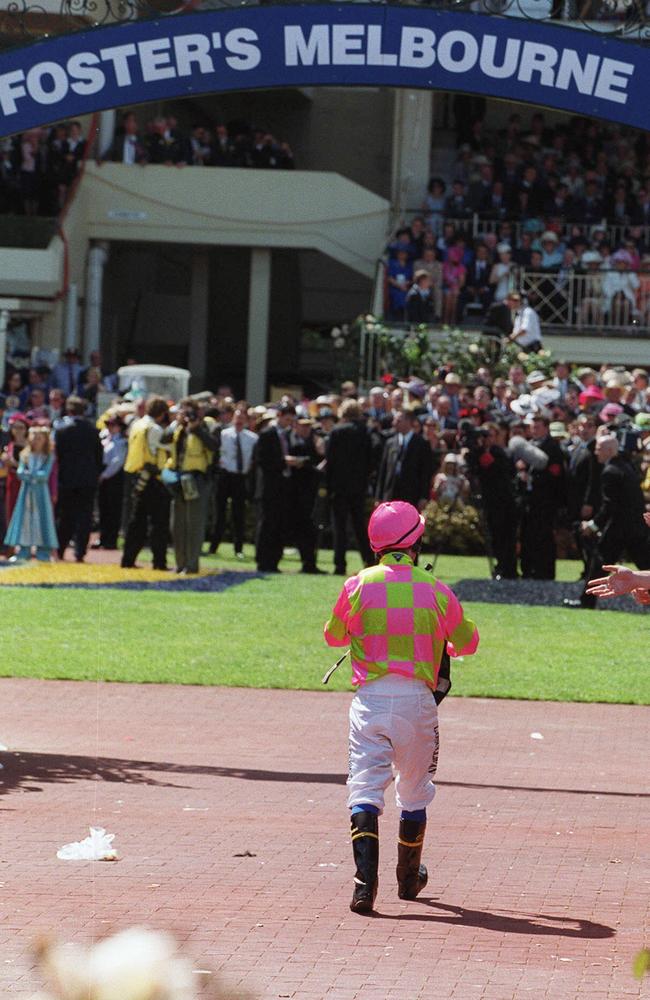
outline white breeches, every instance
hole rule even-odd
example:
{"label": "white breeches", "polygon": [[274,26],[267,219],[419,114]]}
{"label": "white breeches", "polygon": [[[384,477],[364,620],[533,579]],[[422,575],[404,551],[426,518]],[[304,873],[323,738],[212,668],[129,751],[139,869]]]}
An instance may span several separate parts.
{"label": "white breeches", "polygon": [[382,812],[384,807],[384,793],[395,773],[396,805],[401,809],[412,811],[424,808],[433,800],[436,790],[433,780],[437,767],[439,739],[437,707],[431,689],[422,681],[391,674],[362,686],[353,698],[350,708],[348,806],[372,804]]}

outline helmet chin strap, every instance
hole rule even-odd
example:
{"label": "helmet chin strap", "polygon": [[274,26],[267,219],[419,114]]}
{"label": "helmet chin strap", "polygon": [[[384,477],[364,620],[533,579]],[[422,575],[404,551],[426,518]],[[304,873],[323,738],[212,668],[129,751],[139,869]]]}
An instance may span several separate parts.
{"label": "helmet chin strap", "polygon": [[394,546],[390,546],[376,553],[378,559],[379,559],[386,555],[391,553],[400,554],[407,554],[412,553],[416,558],[420,553],[422,544],[422,540],[420,537],[417,541],[407,547],[402,548]]}

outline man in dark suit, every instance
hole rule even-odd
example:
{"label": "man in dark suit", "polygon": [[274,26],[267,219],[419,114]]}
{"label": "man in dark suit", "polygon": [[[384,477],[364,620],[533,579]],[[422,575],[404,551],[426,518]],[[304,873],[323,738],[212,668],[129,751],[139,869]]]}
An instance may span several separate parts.
{"label": "man in dark suit", "polygon": [[326,444],[326,464],[325,471],[327,490],[332,512],[335,574],[346,576],[346,558],[348,517],[351,521],[359,551],[365,564],[370,566],[374,561],[367,537],[365,507],[372,464],[372,440],[369,432],[361,417],[361,410],[356,400],[347,400],[342,405],[340,412],[340,422],[332,431]]}
{"label": "man in dark suit", "polygon": [[85,402],[78,397],[69,396],[66,405],[66,412],[72,420],[56,432],[55,438],[58,466],[57,528],[59,541],[59,556],[62,560],[65,551],[72,538],[77,562],[83,562],[87,548],[91,529],[94,498],[103,462],[103,451],[98,432],[90,421],[84,419]]}
{"label": "man in dark suit", "polygon": [[478,180],[471,184],[468,191],[467,200],[473,212],[481,214],[489,208],[490,202],[490,198],[494,181],[494,168],[485,157],[481,156],[475,159],[475,165],[478,161],[480,174]]}
{"label": "man in dark suit", "polygon": [[567,472],[567,510],[568,520],[573,528],[577,546],[584,563],[583,578],[587,578],[594,547],[593,540],[584,535],[581,530],[581,523],[591,518],[600,505],[600,480],[602,467],[595,456],[596,436],[598,421],[593,415],[583,414],[578,418],[578,427],[581,441],[571,454]]}
{"label": "man in dark suit", "polygon": [[523,577],[547,580],[555,579],[556,550],[554,530],[558,509],[566,504],[566,481],[564,457],[561,447],[549,434],[549,420],[545,417],[534,414],[531,423],[533,444],[548,456],[548,463],[544,469],[529,468],[527,489],[524,498],[521,533],[521,567]]}
{"label": "man in dark suit", "polygon": [[636,203],[632,211],[632,220],[633,224],[641,226],[646,226],[650,225],[650,194],[645,186],[638,191],[636,198]]}
{"label": "man in dark suit", "polygon": [[129,112],[125,116],[122,123],[108,152],[104,155],[103,159],[128,165],[143,164],[148,160],[146,145],[138,131],[137,119],[133,113]]}
{"label": "man in dark suit", "polygon": [[[516,545],[518,520],[514,482],[514,468],[512,458],[508,452],[497,444],[498,426],[492,422],[468,434],[471,445],[467,457],[468,470],[473,482],[479,486],[495,564],[494,575],[497,579],[517,579]],[[461,428],[472,422],[461,421]]]}
{"label": "man in dark suit", "polygon": [[421,510],[429,499],[432,475],[432,455],[430,445],[421,437],[419,420],[411,409],[405,408],[395,416],[394,424],[395,434],[388,441],[381,460],[376,490],[377,501],[400,500],[409,502]]}
{"label": "man in dark suit", "polygon": [[[589,521],[583,521],[582,529],[585,534],[597,537],[597,544],[590,567],[588,579],[603,576],[603,566],[617,564],[626,553],[640,570],[650,569],[650,534],[644,523],[645,503],[637,472],[624,454],[620,453],[618,441],[614,435],[607,435],[596,439],[596,458],[602,466],[600,507]],[[578,603],[581,607],[592,608],[596,606],[596,596],[587,594],[586,589]]]}
{"label": "man in dark suit", "polygon": [[316,566],[318,535],[314,514],[319,478],[318,467],[322,459],[314,432],[314,421],[309,418],[303,418],[297,421],[289,437],[289,456],[300,460],[292,469],[289,484],[289,507],[291,520],[289,526],[301,557],[302,567],[301,572],[308,574],[321,574],[325,572]]}
{"label": "man in dark suit", "polygon": [[255,463],[257,480],[255,497],[258,502],[258,518],[256,536],[256,559],[258,570],[262,572],[279,572],[278,565],[282,555],[286,532],[286,519],[288,510],[291,469],[299,464],[298,458],[290,455],[290,432],[297,412],[291,404],[284,404],[279,408],[276,422],[260,434],[255,451]]}
{"label": "man in dark suit", "polygon": [[461,293],[461,298],[464,310],[468,304],[479,304],[483,313],[487,310],[492,300],[494,287],[489,284],[489,279],[492,265],[490,261],[488,248],[484,244],[479,244],[476,249],[476,256],[467,269],[467,275],[464,289]]}

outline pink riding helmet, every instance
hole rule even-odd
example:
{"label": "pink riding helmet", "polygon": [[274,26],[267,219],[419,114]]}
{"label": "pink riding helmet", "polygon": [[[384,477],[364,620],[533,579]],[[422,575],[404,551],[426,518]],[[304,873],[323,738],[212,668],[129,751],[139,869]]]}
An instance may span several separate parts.
{"label": "pink riding helmet", "polygon": [[370,546],[375,553],[389,548],[400,549],[407,549],[414,545],[424,532],[425,524],[425,519],[411,503],[400,501],[388,501],[380,504],[374,511],[369,522],[368,531]]}

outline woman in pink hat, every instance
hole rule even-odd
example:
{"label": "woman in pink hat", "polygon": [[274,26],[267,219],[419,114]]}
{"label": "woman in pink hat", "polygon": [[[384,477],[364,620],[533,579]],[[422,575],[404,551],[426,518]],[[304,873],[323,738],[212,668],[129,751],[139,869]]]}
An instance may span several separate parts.
{"label": "woman in pink hat", "polygon": [[424,518],[413,505],[398,500],[379,504],[371,517],[368,530],[370,546],[380,562],[347,579],[323,633],[330,646],[350,646],[353,685],[357,690],[350,707],[348,801],[351,812],[351,835],[356,870],[351,910],[364,915],[373,911],[378,882],[379,842],[378,818],[384,807],[384,794],[395,773],[396,802],[401,811],[398,845],[397,881],[399,898],[413,900],[427,883],[427,869],[420,863],[426,823],[426,809],[435,796],[434,776],[438,757],[438,724],[436,692],[445,644],[452,658],[476,652],[479,639],[475,624],[467,618],[452,591],[415,563],[424,530]]}

